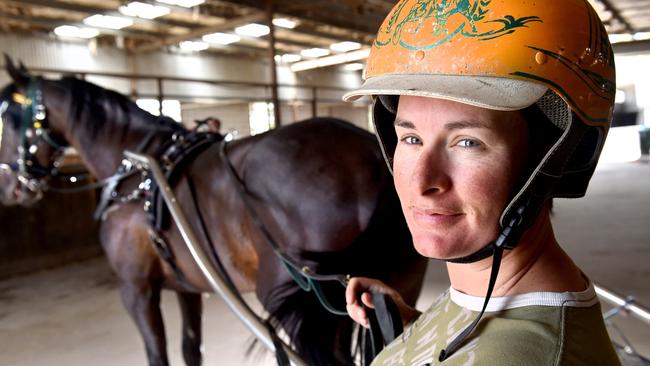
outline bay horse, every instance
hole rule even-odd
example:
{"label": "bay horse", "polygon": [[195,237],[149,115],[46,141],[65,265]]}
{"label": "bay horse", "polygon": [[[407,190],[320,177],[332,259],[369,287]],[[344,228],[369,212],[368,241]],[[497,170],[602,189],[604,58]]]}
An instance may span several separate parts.
{"label": "bay horse", "polygon": [[[255,291],[273,326],[284,330],[297,353],[311,365],[345,365],[354,363],[353,324],[349,317],[334,315],[325,310],[313,293],[302,291],[260,233],[225,169],[230,163],[249,195],[264,226],[288,257],[320,274],[345,274],[378,278],[397,289],[412,306],[420,292],[426,265],[425,260],[414,251],[393,185],[376,140],[370,133],[334,118],[316,118],[258,135],[229,142],[227,163],[218,152],[224,141],[215,141],[185,166],[173,189],[178,201],[206,247],[212,245],[239,291]],[[201,361],[201,292],[209,291],[209,286],[198,270],[174,224],[161,232],[185,280],[179,279],[171,265],[161,257],[150,241],[150,227],[141,199],[111,206],[102,217],[100,241],[110,265],[119,279],[119,291],[124,305],[139,330],[144,343],[149,365],[168,365],[165,332],[159,304],[162,288],[176,291],[182,315],[182,353],[186,365],[199,365]],[[50,167],[60,146],[65,144],[75,148],[89,171],[100,181],[112,175],[123,161],[123,151],[136,149],[148,135],[152,138],[141,153],[153,154],[157,147],[185,131],[181,125],[169,119],[156,117],[140,109],[125,96],[73,77],[64,77],[58,80],[39,78],[38,93],[47,116],[43,136],[32,150],[34,166]],[[34,77],[23,67],[17,68],[8,58],[7,69],[13,80],[0,94],[1,127],[0,156],[0,198],[6,204],[20,204],[34,199],[35,187],[25,187],[25,180],[9,168],[18,158],[23,108],[20,103]],[[344,288],[339,284],[322,284],[323,292],[333,306],[344,309]],[[192,182],[197,198],[195,203],[187,185]],[[205,231],[201,231],[201,216],[205,221]]]}

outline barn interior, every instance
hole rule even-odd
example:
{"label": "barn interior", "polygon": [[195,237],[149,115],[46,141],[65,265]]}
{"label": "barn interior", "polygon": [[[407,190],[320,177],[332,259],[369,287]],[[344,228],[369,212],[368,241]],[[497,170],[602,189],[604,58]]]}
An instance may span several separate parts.
{"label": "barn interior", "polygon": [[[364,66],[377,30],[396,2],[391,0],[232,0],[0,0],[0,51],[33,73],[49,78],[74,76],[125,95],[150,114],[168,117],[187,128],[207,129],[198,122],[211,118],[220,120],[219,132],[231,141],[255,135],[313,117],[336,117],[374,133],[369,97],[353,103],[342,102],[342,94],[362,85]],[[48,192],[32,207],[0,206],[0,365],[146,365],[146,356],[136,329],[121,304],[115,278],[99,244],[99,223],[92,217],[101,193],[98,189],[70,194]],[[617,70],[613,125],[585,199],[555,199],[553,221],[558,241],[597,286],[607,319],[611,338],[620,345],[624,365],[650,365],[650,266],[650,82],[650,0],[589,0],[605,25],[613,47]],[[272,353],[262,351],[246,356],[252,334],[216,294],[204,294],[204,365],[275,365]],[[167,291],[161,300],[167,328],[170,364],[182,365],[178,304]],[[449,286],[444,263],[431,260],[417,308],[423,310]],[[68,188],[94,182],[75,151],[67,151],[61,170],[72,173],[56,184]],[[5,60],[0,61],[0,86],[10,83]],[[244,297],[258,311],[263,311],[252,292]]]}

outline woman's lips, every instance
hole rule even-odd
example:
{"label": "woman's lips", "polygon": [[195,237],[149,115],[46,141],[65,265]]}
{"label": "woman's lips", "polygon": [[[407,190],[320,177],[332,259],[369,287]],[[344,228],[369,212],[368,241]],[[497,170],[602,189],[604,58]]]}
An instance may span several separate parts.
{"label": "woman's lips", "polygon": [[414,208],[412,212],[415,220],[419,225],[428,226],[434,226],[449,225],[454,223],[458,221],[464,214],[452,211],[429,209],[420,209]]}

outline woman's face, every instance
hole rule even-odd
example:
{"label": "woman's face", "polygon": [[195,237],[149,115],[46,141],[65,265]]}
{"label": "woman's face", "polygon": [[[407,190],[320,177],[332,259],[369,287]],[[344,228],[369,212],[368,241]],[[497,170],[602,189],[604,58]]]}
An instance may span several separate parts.
{"label": "woman's face", "polygon": [[500,216],[512,192],[513,186],[526,161],[528,141],[527,126],[519,112],[495,111],[444,100],[423,97],[401,96],[395,125],[398,141],[393,164],[395,184],[408,225],[413,236],[415,248],[422,255],[433,258],[447,259],[465,256],[473,253],[495,239],[498,233]]}

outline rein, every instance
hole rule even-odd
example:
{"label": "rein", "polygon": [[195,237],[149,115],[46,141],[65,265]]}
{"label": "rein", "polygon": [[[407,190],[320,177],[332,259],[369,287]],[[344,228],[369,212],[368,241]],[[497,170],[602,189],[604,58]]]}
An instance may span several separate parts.
{"label": "rein", "polygon": [[252,202],[250,195],[246,190],[244,182],[238,175],[227,155],[227,143],[224,141],[221,145],[219,151],[219,155],[226,165],[226,170],[231,178],[234,182],[238,193],[251,217],[254,224],[261,233],[276,255],[280,259],[290,275],[303,291],[314,291],[321,305],[328,311],[335,315],[346,316],[348,315],[347,311],[336,310],[326,298],[319,283],[325,281],[333,281],[338,282],[345,288],[350,278],[350,275],[324,275],[315,273],[309,266],[300,266],[290,259],[287,255],[283,253],[279,246],[263,223],[259,215]]}

